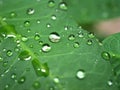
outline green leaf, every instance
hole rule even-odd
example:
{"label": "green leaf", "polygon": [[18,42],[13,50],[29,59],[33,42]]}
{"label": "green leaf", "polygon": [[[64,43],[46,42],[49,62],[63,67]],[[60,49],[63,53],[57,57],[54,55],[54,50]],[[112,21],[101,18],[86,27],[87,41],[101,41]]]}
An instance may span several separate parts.
{"label": "green leaf", "polygon": [[[60,0],[53,1],[53,0],[48,1],[48,0],[17,0],[16,1],[4,0],[5,1],[0,0],[0,11],[2,11],[0,14],[1,18],[0,19],[0,73],[0,89],[3,90],[37,90],[35,89],[42,90],[79,90],[77,89],[84,90],[118,90],[114,81],[112,69],[110,63],[102,58],[101,54],[103,50],[101,45],[93,34],[84,31],[81,27],[76,24],[75,20],[72,19],[68,13],[69,6],[68,8],[65,3]],[[4,34],[5,31],[5,36]]]}
{"label": "green leaf", "polygon": [[114,70],[115,76],[117,83],[117,84],[120,90],[120,49],[119,51],[120,43],[120,33],[116,33],[118,34],[115,34],[107,38],[103,41],[105,51],[109,52],[110,56],[110,61]]}
{"label": "green leaf", "polygon": [[119,0],[63,0],[67,3],[69,10],[68,8],[68,12],[71,16],[72,17],[81,25],[82,24],[89,24],[99,21],[108,19],[115,18],[120,16],[119,8],[120,8]]}

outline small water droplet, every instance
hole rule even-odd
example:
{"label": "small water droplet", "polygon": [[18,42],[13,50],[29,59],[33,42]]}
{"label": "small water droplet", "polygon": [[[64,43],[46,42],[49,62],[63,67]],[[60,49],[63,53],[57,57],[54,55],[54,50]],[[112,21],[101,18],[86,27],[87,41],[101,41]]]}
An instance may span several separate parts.
{"label": "small water droplet", "polygon": [[14,49],[15,52],[19,52],[20,50],[20,48],[16,47]]}
{"label": "small water droplet", "polygon": [[25,21],[24,24],[25,27],[29,27],[30,25],[30,21]]}
{"label": "small water droplet", "polygon": [[23,76],[19,78],[18,81],[19,84],[23,84],[25,82],[26,78]]}
{"label": "small water droplet", "polygon": [[90,38],[94,38],[95,37],[94,33],[90,32],[89,34],[88,32],[88,37]]}
{"label": "small water droplet", "polygon": [[68,8],[66,3],[65,2],[61,2],[59,5],[59,8],[62,10],[67,10]]}
{"label": "small water droplet", "polygon": [[60,81],[58,77],[56,77],[53,79],[55,83],[59,83]]}
{"label": "small water droplet", "polygon": [[27,32],[30,33],[31,31],[31,29],[27,29]]}
{"label": "small water droplet", "polygon": [[114,83],[110,80],[107,82],[109,86],[112,86],[113,84]]}
{"label": "small water droplet", "polygon": [[54,0],[49,0],[48,5],[50,7],[54,7],[55,5],[55,4]]}
{"label": "small water droplet", "polygon": [[4,61],[3,63],[3,67],[6,67],[8,65],[8,61]]}
{"label": "small water droplet", "polygon": [[49,52],[51,50],[51,46],[48,44],[43,44],[42,49],[43,52]]}
{"label": "small water droplet", "polygon": [[87,39],[87,43],[88,45],[92,45],[93,41],[92,43],[92,40],[89,39],[88,41]]}
{"label": "small water droplet", "polygon": [[22,51],[19,56],[18,58],[21,60],[22,60],[26,61],[31,60],[32,57],[31,56],[28,51]]}
{"label": "small water droplet", "polygon": [[3,62],[3,59],[0,55],[0,62]]}
{"label": "small water droplet", "polygon": [[55,90],[54,87],[50,87],[49,90]]}
{"label": "small water droplet", "polygon": [[56,16],[54,15],[52,15],[51,19],[54,20],[56,20]]}
{"label": "small water droplet", "polygon": [[67,30],[68,30],[68,26],[65,26],[64,29]]}
{"label": "small water droplet", "polygon": [[20,39],[24,42],[25,42],[29,39],[25,36],[24,36]]}
{"label": "small water droplet", "polygon": [[9,56],[9,57],[13,55],[13,52],[10,50],[7,51],[7,56]]}
{"label": "small water droplet", "polygon": [[80,32],[78,33],[78,37],[82,38],[83,36],[84,38],[84,33]]}
{"label": "small water droplet", "polygon": [[54,43],[61,41],[60,40],[60,35],[58,33],[54,32],[55,33],[51,33],[49,36],[49,40]]}
{"label": "small water droplet", "polygon": [[52,27],[51,26],[48,22],[47,27],[48,28]]}
{"label": "small water droplet", "polygon": [[108,52],[104,51],[103,53],[102,51],[101,57],[102,55],[103,59],[108,60],[110,59],[110,54]]}
{"label": "small water droplet", "polygon": [[16,74],[14,72],[11,76],[11,79],[15,79],[16,78]]}
{"label": "small water droplet", "polygon": [[39,40],[40,38],[40,36],[37,32],[34,37],[35,40]]}
{"label": "small water droplet", "polygon": [[32,86],[36,89],[40,88],[41,86],[40,82],[39,81],[35,81]]}
{"label": "small water droplet", "polygon": [[84,79],[85,77],[85,71],[81,69],[77,71],[76,77],[79,79]]}
{"label": "small water droplet", "polygon": [[8,89],[10,85],[8,84],[6,84],[4,90],[7,90]]}
{"label": "small water droplet", "polygon": [[17,16],[15,12],[11,12],[10,15],[12,17],[16,17]]}
{"label": "small water droplet", "polygon": [[38,59],[34,59],[33,61],[32,59],[32,64],[35,71],[37,75],[38,76],[42,76],[47,77],[49,74],[49,69],[47,63],[41,64]]}
{"label": "small water droplet", "polygon": [[68,36],[68,40],[72,41],[75,40],[75,35],[71,34]]}
{"label": "small water droplet", "polygon": [[27,8],[27,14],[30,15],[34,14],[35,10],[33,8],[29,8],[28,10]]}
{"label": "small water droplet", "polygon": [[78,48],[80,46],[79,42],[75,42],[73,45],[74,48]]}
{"label": "small water droplet", "polygon": [[43,45],[43,41],[39,41],[39,44],[42,45]]}
{"label": "small water droplet", "polygon": [[38,25],[40,22],[39,18],[36,22],[37,22]]}

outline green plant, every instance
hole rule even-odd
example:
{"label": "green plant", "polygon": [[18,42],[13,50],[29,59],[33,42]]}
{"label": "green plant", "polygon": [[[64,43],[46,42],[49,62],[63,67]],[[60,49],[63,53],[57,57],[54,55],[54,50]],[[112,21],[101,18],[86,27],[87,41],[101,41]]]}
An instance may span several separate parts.
{"label": "green plant", "polygon": [[96,22],[102,19],[103,20],[119,16],[119,0],[107,0],[103,1],[99,0],[54,0],[17,0],[13,1],[7,0],[0,0],[0,61],[0,90],[36,90],[34,89],[43,90],[120,90],[120,73],[119,69],[120,65],[119,58],[119,41],[120,35],[119,33],[111,36],[100,42],[93,33],[87,31],[82,28],[81,25]]}

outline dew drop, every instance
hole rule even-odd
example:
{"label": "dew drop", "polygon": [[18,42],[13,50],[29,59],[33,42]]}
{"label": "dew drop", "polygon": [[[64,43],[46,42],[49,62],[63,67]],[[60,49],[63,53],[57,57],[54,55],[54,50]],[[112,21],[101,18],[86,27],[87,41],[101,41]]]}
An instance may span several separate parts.
{"label": "dew drop", "polygon": [[4,90],[7,90],[8,89],[10,85],[8,84],[6,84]]}
{"label": "dew drop", "polygon": [[21,60],[26,61],[31,60],[32,57],[31,56],[28,51],[22,51],[19,56],[18,58]]}
{"label": "dew drop", "polygon": [[94,38],[95,37],[94,33],[90,32],[89,34],[88,32],[88,37],[90,38]]}
{"label": "dew drop", "polygon": [[75,35],[71,34],[68,36],[68,40],[72,41],[75,40]]}
{"label": "dew drop", "polygon": [[49,74],[49,69],[47,63],[41,64],[38,59],[34,59],[33,61],[32,59],[32,64],[37,76],[42,76],[47,77]]}
{"label": "dew drop", "polygon": [[29,39],[25,36],[24,36],[20,39],[24,42],[25,42]]}
{"label": "dew drop", "polygon": [[68,8],[66,3],[65,2],[61,2],[59,5],[59,8],[62,10],[67,10]]}
{"label": "dew drop", "polygon": [[81,32],[79,32],[78,35],[78,37],[82,38],[83,36],[84,38],[84,34]]}
{"label": "dew drop", "polygon": [[42,45],[43,45],[43,41],[39,41],[39,44]]}
{"label": "dew drop", "polygon": [[79,42],[75,42],[73,45],[74,48],[78,48],[80,46]]}
{"label": "dew drop", "polygon": [[0,55],[0,62],[3,62],[3,59]]}
{"label": "dew drop", "polygon": [[114,83],[110,80],[107,82],[109,86],[112,86],[113,84]]}
{"label": "dew drop", "polygon": [[103,51],[101,55],[103,59],[108,60],[110,59],[110,54],[108,52],[104,51],[104,53]]}
{"label": "dew drop", "polygon": [[50,87],[49,90],[55,90],[54,87]]}
{"label": "dew drop", "polygon": [[54,15],[52,15],[51,19],[54,20],[56,20],[56,16]]}
{"label": "dew drop", "polygon": [[15,79],[16,78],[16,74],[14,72],[11,76],[11,79]]}
{"label": "dew drop", "polygon": [[39,81],[35,81],[32,86],[36,89],[40,88],[41,86],[40,82]]}
{"label": "dew drop", "polygon": [[49,40],[54,43],[61,41],[60,40],[60,35],[58,33],[54,32],[55,33],[51,33],[49,36]]}
{"label": "dew drop", "polygon": [[47,27],[48,28],[52,27],[51,26],[48,22]]}
{"label": "dew drop", "polygon": [[16,17],[17,16],[15,12],[11,12],[10,15],[12,17]]}
{"label": "dew drop", "polygon": [[48,5],[50,7],[54,7],[55,6],[55,2],[53,0],[49,0]]}
{"label": "dew drop", "polygon": [[24,24],[25,27],[29,27],[30,25],[30,21],[25,21]]}
{"label": "dew drop", "polygon": [[65,30],[67,31],[68,30],[68,26],[65,26],[64,29]]}
{"label": "dew drop", "polygon": [[87,43],[88,45],[92,45],[93,41],[92,43],[92,40],[89,39],[88,41],[87,39]]}
{"label": "dew drop", "polygon": [[56,83],[59,83],[60,81],[58,77],[56,77],[52,80]]}
{"label": "dew drop", "polygon": [[20,77],[18,80],[18,83],[21,84],[23,84],[25,82],[26,78],[23,76],[24,77]]}
{"label": "dew drop", "polygon": [[6,62],[3,62],[3,67],[6,67],[8,65],[8,61],[4,61]]}
{"label": "dew drop", "polygon": [[85,77],[85,71],[81,69],[77,71],[76,77],[79,79],[84,79]]}
{"label": "dew drop", "polygon": [[19,52],[20,50],[20,48],[16,47],[14,49],[15,52]]}
{"label": "dew drop", "polygon": [[36,22],[37,22],[38,25],[40,22],[39,18]]}
{"label": "dew drop", "polygon": [[27,8],[27,14],[30,15],[34,14],[35,10],[33,8],[29,8],[28,10]]}
{"label": "dew drop", "polygon": [[43,44],[42,49],[43,52],[49,52],[51,50],[51,46],[48,44]]}
{"label": "dew drop", "polygon": [[7,51],[7,56],[9,56],[9,57],[13,55],[13,52],[10,50]]}
{"label": "dew drop", "polygon": [[39,40],[40,38],[40,36],[37,32],[34,37],[35,40]]}

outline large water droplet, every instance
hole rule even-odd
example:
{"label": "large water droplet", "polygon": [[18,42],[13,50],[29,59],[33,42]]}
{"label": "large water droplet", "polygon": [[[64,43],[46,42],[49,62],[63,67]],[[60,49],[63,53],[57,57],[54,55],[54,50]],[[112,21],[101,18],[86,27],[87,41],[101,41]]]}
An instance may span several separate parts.
{"label": "large water droplet", "polygon": [[90,32],[89,34],[88,32],[88,37],[90,38],[94,38],[95,37],[94,33]]}
{"label": "large water droplet", "polygon": [[102,51],[101,57],[102,55],[103,59],[108,60],[110,59],[110,54],[108,52],[104,51],[103,53]]}
{"label": "large water droplet", "polygon": [[65,2],[61,2],[59,5],[59,8],[62,10],[67,10],[68,8],[66,3]]}
{"label": "large water droplet", "polygon": [[27,8],[27,14],[30,15],[34,14],[35,10],[33,8],[29,8],[28,10]]}
{"label": "large water droplet", "polygon": [[47,77],[49,74],[49,69],[47,63],[41,64],[38,59],[34,59],[33,61],[32,59],[32,64],[35,71],[37,75],[38,76],[42,76]]}
{"label": "large water droplet", "polygon": [[48,5],[50,7],[54,7],[55,5],[55,4],[54,0],[49,0]]}
{"label": "large water droplet", "polygon": [[25,42],[29,39],[25,36],[24,36],[20,39],[24,42]]}
{"label": "large water droplet", "polygon": [[39,40],[40,38],[40,36],[37,32],[34,37],[35,40]]}
{"label": "large water droplet", "polygon": [[53,34],[52,32],[49,36],[49,39],[50,41],[55,43],[60,41],[60,35],[58,33],[54,32]]}
{"label": "large water droplet", "polygon": [[79,79],[84,79],[85,77],[85,71],[81,69],[77,71],[76,77]]}
{"label": "large water droplet", "polygon": [[26,60],[24,61],[31,60],[31,56],[28,51],[22,51],[19,56],[18,58],[21,60]]}
{"label": "large water droplet", "polygon": [[71,34],[68,36],[68,40],[72,41],[75,40],[75,35]]}
{"label": "large water droplet", "polygon": [[29,27],[30,25],[30,21],[25,21],[24,24],[25,27]]}
{"label": "large water droplet", "polygon": [[43,52],[49,52],[51,50],[51,46],[48,44],[43,44],[42,49]]}
{"label": "large water droplet", "polygon": [[7,56],[9,56],[9,57],[13,55],[13,52],[10,50],[7,51]]}
{"label": "large water droplet", "polygon": [[79,42],[75,42],[73,45],[74,48],[78,48],[80,46]]}
{"label": "large water droplet", "polygon": [[36,89],[40,88],[41,86],[40,82],[39,81],[35,81],[32,86]]}
{"label": "large water droplet", "polygon": [[23,84],[25,82],[26,78],[23,76],[19,78],[18,81],[19,84]]}
{"label": "large water droplet", "polygon": [[109,86],[112,86],[113,84],[114,83],[110,80],[107,82]]}

